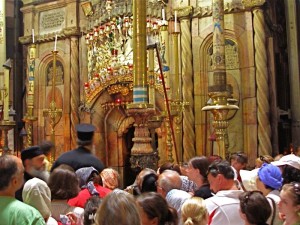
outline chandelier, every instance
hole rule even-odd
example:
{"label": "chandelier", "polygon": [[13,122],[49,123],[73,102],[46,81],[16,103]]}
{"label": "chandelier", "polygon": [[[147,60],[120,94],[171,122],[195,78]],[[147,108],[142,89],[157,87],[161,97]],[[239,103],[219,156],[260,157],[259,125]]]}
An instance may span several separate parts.
{"label": "chandelier", "polygon": [[[85,40],[88,51],[88,81],[84,83],[84,88],[87,102],[92,101],[102,90],[107,90],[110,95],[119,93],[124,96],[128,94],[133,88],[133,56],[132,35],[133,31],[132,0],[108,0],[102,1],[86,2],[81,5],[88,20],[88,26]],[[155,43],[159,44],[159,33],[161,25],[165,22],[165,15],[162,15],[162,8],[164,10],[164,6],[165,2],[160,0],[148,0],[147,15],[147,39],[148,45]],[[155,81],[157,85],[162,84],[158,65],[155,71]]]}

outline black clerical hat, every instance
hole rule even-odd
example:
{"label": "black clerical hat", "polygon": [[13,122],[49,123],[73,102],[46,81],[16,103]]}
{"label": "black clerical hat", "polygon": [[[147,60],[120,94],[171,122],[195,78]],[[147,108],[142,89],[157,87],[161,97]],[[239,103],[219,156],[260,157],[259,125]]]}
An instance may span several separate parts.
{"label": "black clerical hat", "polygon": [[31,159],[37,156],[44,154],[40,147],[38,146],[33,146],[29,147],[21,151],[21,157],[22,161],[25,161],[27,159]]}
{"label": "black clerical hat", "polygon": [[82,141],[88,141],[92,140],[93,135],[94,135],[95,128],[96,127],[91,124],[87,124],[81,123],[83,124],[77,124],[76,127],[77,134],[77,138]]}

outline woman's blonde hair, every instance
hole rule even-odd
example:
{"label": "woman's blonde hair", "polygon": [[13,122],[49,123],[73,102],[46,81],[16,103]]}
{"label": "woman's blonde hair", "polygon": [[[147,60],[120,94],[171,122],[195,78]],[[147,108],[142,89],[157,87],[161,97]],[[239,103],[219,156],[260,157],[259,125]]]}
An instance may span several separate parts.
{"label": "woman's blonde hair", "polygon": [[181,212],[182,220],[184,225],[203,225],[207,224],[208,214],[205,204],[204,200],[202,198],[198,197],[193,197],[191,198],[186,200],[182,206],[181,208]]}

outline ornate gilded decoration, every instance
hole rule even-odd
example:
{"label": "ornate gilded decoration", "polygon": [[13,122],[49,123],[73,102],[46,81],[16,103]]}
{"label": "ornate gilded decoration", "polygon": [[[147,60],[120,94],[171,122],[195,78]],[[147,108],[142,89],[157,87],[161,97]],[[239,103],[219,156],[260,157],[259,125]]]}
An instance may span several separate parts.
{"label": "ornate gilded decoration", "polygon": [[37,116],[34,116],[33,109],[34,111],[34,98],[35,78],[35,66],[36,50],[36,46],[37,45],[33,44],[29,46],[29,52],[28,50],[29,58],[28,81],[27,102],[27,112],[23,120],[26,124],[27,137],[26,141],[25,146],[26,147],[32,146],[32,138],[33,122],[37,120]]}

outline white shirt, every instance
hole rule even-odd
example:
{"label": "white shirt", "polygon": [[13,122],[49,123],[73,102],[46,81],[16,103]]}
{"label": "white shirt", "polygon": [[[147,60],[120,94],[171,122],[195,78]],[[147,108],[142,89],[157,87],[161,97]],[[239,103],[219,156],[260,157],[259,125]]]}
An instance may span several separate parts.
{"label": "white shirt", "polygon": [[241,218],[239,212],[240,206],[239,195],[244,192],[241,190],[225,190],[217,192],[214,196],[204,200],[209,214],[209,221],[208,225],[242,225],[245,223],[244,222]]}

